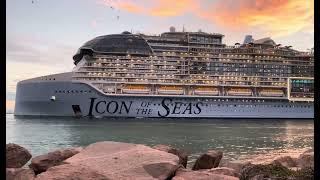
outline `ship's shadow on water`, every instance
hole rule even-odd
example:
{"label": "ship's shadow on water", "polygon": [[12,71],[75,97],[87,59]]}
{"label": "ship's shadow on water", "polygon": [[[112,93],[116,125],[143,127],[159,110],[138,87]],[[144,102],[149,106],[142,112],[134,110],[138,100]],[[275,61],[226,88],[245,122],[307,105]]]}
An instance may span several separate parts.
{"label": "ship's shadow on water", "polygon": [[23,145],[30,149],[34,155],[42,154],[54,149],[63,148],[74,146],[85,146],[98,141],[116,141],[143,144],[150,146],[161,144],[166,144],[183,149],[191,154],[191,161],[193,161],[198,154],[205,152],[209,149],[223,150],[225,159],[237,160],[249,155],[264,155],[278,150],[303,149],[313,147],[314,121],[305,119],[301,120],[295,119],[291,120],[287,119],[214,119],[192,118],[84,118],[62,117],[24,117],[7,114],[6,121],[7,136],[6,139],[7,143],[11,142]]}

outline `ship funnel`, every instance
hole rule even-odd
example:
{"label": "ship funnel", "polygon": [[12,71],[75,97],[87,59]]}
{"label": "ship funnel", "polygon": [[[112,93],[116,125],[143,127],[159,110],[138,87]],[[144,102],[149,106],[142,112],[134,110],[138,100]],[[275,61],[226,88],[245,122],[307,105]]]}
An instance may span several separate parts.
{"label": "ship funnel", "polygon": [[170,32],[175,32],[175,27],[173,26],[170,27]]}
{"label": "ship funnel", "polygon": [[254,40],[252,37],[252,35],[246,35],[244,40],[243,44],[248,44],[253,42]]}

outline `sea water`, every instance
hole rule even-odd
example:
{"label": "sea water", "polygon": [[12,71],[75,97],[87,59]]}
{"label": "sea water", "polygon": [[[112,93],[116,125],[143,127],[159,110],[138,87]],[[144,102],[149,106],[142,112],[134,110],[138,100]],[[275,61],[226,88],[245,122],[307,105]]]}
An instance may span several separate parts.
{"label": "sea water", "polygon": [[200,119],[194,118],[190,119],[146,118],[103,118],[99,119],[87,118],[53,117],[16,117],[12,114],[6,114],[6,143],[16,143],[28,149],[34,157],[57,149],[78,146],[85,146],[98,141],[113,141],[144,144],[149,146],[153,146],[159,144],[166,144],[186,151],[190,154],[188,163],[194,162],[197,156],[211,149],[224,151],[224,159],[233,161],[237,160],[241,161],[271,159],[276,155],[283,155],[298,154],[309,148],[313,148],[314,138],[314,120],[305,120],[296,119],[292,120],[284,119]]}

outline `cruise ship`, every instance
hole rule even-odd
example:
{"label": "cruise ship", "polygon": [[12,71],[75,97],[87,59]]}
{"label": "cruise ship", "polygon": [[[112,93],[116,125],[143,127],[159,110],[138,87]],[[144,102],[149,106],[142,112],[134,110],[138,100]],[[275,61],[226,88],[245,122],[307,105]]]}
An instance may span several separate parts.
{"label": "cruise ship", "polygon": [[224,118],[314,118],[314,58],[313,51],[303,52],[295,50],[290,46],[284,46],[277,44],[269,37],[255,40],[248,34],[242,44],[238,43],[232,46],[228,46],[222,42],[223,34],[216,33],[176,31],[174,27],[170,27],[170,31],[157,35],[134,34],[127,31],[117,34],[106,35],[97,37],[83,44],[72,58],[75,66],[71,72],[43,76],[21,81],[17,83],[16,100],[14,114],[19,115],[44,116],[135,117]]}

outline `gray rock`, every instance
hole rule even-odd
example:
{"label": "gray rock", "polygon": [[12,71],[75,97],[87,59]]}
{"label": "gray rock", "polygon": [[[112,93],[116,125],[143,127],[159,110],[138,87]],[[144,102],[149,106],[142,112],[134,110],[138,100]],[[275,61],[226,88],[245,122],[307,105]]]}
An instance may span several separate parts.
{"label": "gray rock", "polygon": [[187,166],[188,156],[188,155],[185,151],[177,149],[174,148],[166,145],[163,145],[159,144],[161,145],[157,145],[152,148],[169,153],[176,155],[179,157],[179,164],[181,164],[185,167]]}
{"label": "gray rock", "polygon": [[13,143],[8,143],[10,144],[6,144],[6,167],[9,168],[20,168],[26,164],[31,158],[32,157],[29,151],[26,149],[25,148]]}
{"label": "gray rock", "polygon": [[211,150],[206,153],[200,156],[196,161],[192,169],[193,170],[205,169],[209,169],[218,167],[219,164],[222,158],[224,152],[220,151]]}
{"label": "gray rock", "polygon": [[45,171],[49,168],[53,166],[61,165],[65,159],[69,158],[76,154],[80,152],[83,148],[79,147],[78,148],[74,148],[62,149],[51,152],[50,153],[34,157],[31,161],[31,164],[28,166],[32,169],[33,169],[36,174],[38,174]]}
{"label": "gray rock", "polygon": [[303,168],[314,168],[314,151],[315,150],[312,149],[308,150],[303,153],[298,157],[297,161],[298,167]]}
{"label": "gray rock", "polygon": [[210,172],[208,171],[210,170],[192,171],[188,169],[179,168],[176,172],[174,178],[173,176],[172,180],[239,180],[239,178],[237,177],[225,175],[217,174]]}
{"label": "gray rock", "polygon": [[[64,161],[66,164],[49,168],[46,172],[40,174],[38,179],[49,179],[52,177],[62,177],[66,174],[70,177],[76,177],[79,179],[82,174],[73,172],[81,172],[88,168],[88,172],[83,173],[88,174],[85,179],[96,179],[103,178],[116,180],[121,179],[164,179],[171,178],[174,174],[177,168],[180,167],[179,162],[179,158],[175,155],[161,151],[142,145],[107,141],[103,142],[98,142],[90,145],[85,148],[79,153]],[[90,173],[99,178],[91,178]]]}
{"label": "gray rock", "polygon": [[33,180],[35,178],[35,174],[34,174],[33,170],[29,169],[17,168],[6,168],[6,180]]}
{"label": "gray rock", "polygon": [[282,156],[284,157],[280,157],[276,159],[271,163],[274,164],[279,164],[288,168],[295,167],[297,166],[297,159],[295,158],[293,158],[289,156]]}

